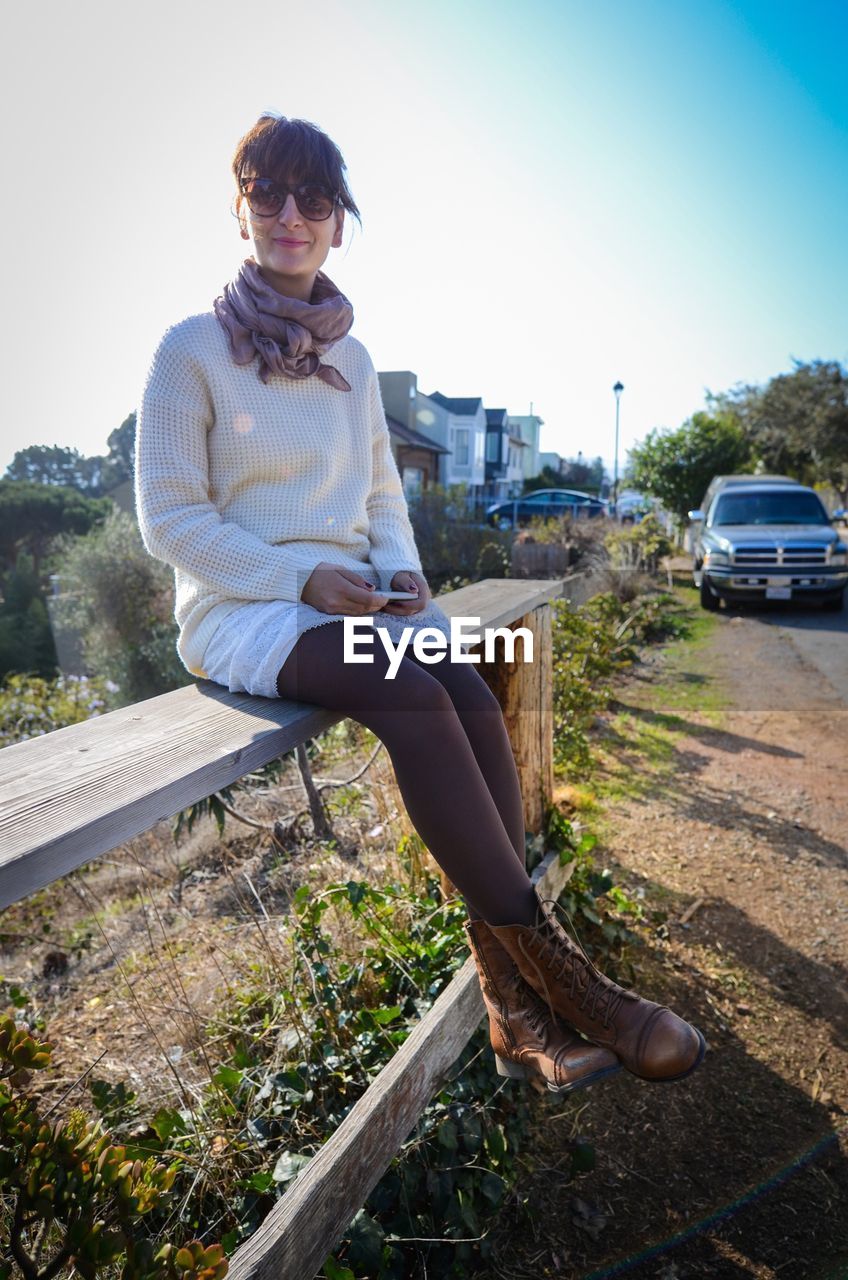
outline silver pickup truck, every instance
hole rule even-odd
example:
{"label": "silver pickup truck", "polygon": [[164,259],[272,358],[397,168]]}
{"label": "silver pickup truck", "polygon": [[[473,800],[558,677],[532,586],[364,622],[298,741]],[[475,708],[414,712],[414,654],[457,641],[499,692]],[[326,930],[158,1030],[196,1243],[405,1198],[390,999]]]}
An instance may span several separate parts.
{"label": "silver pickup truck", "polygon": [[848,575],[848,549],[815,491],[792,481],[766,481],[733,476],[732,481],[716,489],[706,510],[691,511],[688,516],[696,524],[693,533],[693,576],[704,609],[717,610],[722,599],[730,603],[747,601],[811,599],[834,611],[842,610]]}

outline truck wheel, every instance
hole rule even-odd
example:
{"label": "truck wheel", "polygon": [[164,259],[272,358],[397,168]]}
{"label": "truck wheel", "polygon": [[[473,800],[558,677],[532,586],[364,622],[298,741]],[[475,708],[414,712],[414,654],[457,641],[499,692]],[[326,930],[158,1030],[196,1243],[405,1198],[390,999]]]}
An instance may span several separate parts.
{"label": "truck wheel", "polygon": [[707,580],[706,575],[702,575],[700,591],[700,602],[703,609],[710,611],[719,611],[720,603],[718,597],[714,596],[709,587]]}

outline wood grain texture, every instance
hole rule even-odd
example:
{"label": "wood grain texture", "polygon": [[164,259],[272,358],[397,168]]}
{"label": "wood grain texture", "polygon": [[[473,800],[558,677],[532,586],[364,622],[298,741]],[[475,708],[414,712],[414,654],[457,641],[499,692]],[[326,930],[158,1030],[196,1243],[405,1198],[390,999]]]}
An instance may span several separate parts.
{"label": "wood grain texture", "polygon": [[542,828],[545,809],[553,792],[553,746],[551,606],[543,603],[511,625],[524,628],[532,635],[533,661],[524,662],[523,638],[516,639],[513,661],[506,661],[505,640],[497,639],[495,661],[481,663],[478,669],[500,703],[516,763],[524,805],[525,830],[537,832]]}
{"label": "wood grain texture", "polygon": [[537,622],[537,630],[539,638],[538,673],[540,691],[539,742],[540,776],[539,788],[544,808],[551,802],[554,788],[554,757],[553,750],[554,728],[553,673],[553,612],[551,604],[547,603],[538,607],[534,612]]}
{"label": "wood grain texture", "polygon": [[[485,1014],[473,958],[469,958],[418,1025],[264,1220],[261,1226],[231,1257],[227,1280],[305,1280],[318,1272],[385,1171]],[[575,864],[560,865],[558,854],[548,854],[532,874],[542,897],[558,897],[571,875]]]}
{"label": "wood grain texture", "polygon": [[2,750],[0,757],[3,766],[0,787],[0,907],[19,899],[273,759],[342,718],[323,709],[229,693],[218,686],[204,682]]}
{"label": "wood grain texture", "polygon": [[[205,681],[1,750],[0,763],[0,907],[18,900],[274,759],[344,718],[328,710],[301,703],[232,694],[221,686]],[[479,618],[481,626],[504,626],[561,593],[561,581],[487,579],[437,598],[446,615]]]}

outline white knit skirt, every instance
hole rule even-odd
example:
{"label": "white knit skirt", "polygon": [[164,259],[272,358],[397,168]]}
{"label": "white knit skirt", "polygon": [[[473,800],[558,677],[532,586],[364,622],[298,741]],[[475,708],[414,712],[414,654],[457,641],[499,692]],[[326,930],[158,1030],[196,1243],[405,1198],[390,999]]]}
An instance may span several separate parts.
{"label": "white knit skirt", "polygon": [[[205,651],[202,666],[205,677],[235,693],[242,692],[268,697],[278,697],[276,682],[278,674],[300,636],[309,629],[343,619],[352,615],[324,613],[305,603],[272,601],[247,603],[226,616],[215,631]],[[421,613],[404,617],[379,611],[362,617],[357,616],[359,621],[373,619],[374,628],[383,627],[396,645],[401,640],[405,628],[412,628],[414,633],[428,627],[450,638],[450,619],[433,599]],[[378,652],[385,652],[380,638],[375,634],[373,644]],[[358,654],[366,654],[370,650],[361,642],[357,647]],[[461,645],[462,652],[467,652],[475,643],[466,641]],[[449,661],[448,649],[440,660]],[[363,628],[358,636],[368,636]]]}

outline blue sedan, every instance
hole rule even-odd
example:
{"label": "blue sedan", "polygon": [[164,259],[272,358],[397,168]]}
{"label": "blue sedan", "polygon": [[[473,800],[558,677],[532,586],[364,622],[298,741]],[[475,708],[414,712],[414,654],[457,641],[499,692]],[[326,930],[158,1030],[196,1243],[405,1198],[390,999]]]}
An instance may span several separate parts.
{"label": "blue sedan", "polygon": [[491,525],[504,529],[512,528],[514,524],[525,525],[534,517],[560,517],[587,518],[606,515],[608,510],[606,503],[583,492],[569,489],[542,489],[511,499],[503,500],[490,506],[486,513],[487,522]]}

